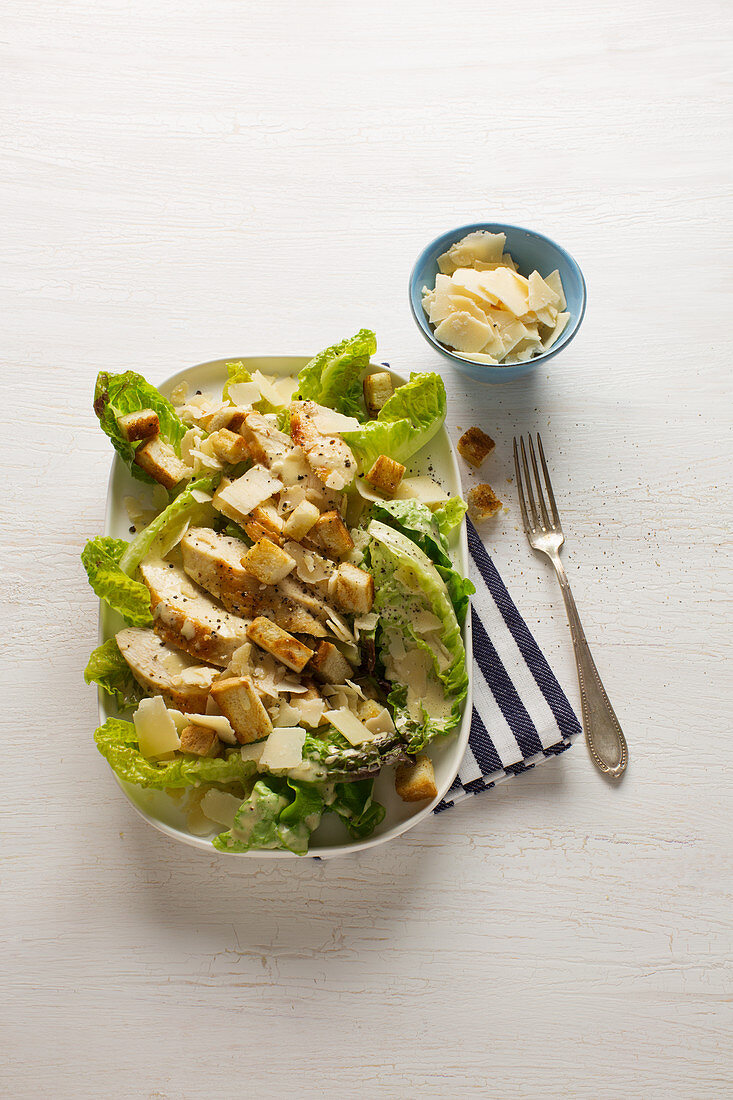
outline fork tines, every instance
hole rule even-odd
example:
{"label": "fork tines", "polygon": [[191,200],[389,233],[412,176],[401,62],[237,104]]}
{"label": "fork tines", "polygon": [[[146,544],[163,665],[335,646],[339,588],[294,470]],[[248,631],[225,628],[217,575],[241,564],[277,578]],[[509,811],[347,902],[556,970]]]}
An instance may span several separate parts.
{"label": "fork tines", "polygon": [[[520,507],[525,531],[528,536],[534,531],[561,531],[561,525],[540,436],[537,432],[537,442],[547,498],[549,502],[549,511],[546,501],[532,437],[528,435],[528,446],[534,481],[531,475],[523,436],[519,436],[519,447],[515,436],[513,444],[515,469]],[[535,500],[535,488],[537,496],[537,504]],[[521,467],[519,455],[521,450]],[[550,519],[550,511],[552,515],[552,523]],[[531,515],[531,524],[528,510]]]}

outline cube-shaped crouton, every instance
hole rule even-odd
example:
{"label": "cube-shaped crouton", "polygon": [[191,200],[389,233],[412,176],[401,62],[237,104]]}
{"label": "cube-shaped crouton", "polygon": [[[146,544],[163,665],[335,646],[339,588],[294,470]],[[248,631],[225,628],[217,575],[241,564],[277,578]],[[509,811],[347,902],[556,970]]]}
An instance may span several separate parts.
{"label": "cube-shaped crouton", "polygon": [[218,755],[221,745],[216,731],[210,728],[196,725],[190,725],[183,729],[180,735],[180,747],[182,752],[204,757],[212,757]]}
{"label": "cube-shaped crouton", "polygon": [[283,529],[284,535],[297,541],[306,536],[319,518],[320,512],[316,505],[304,499],[290,514],[284,524]]}
{"label": "cube-shaped crouton", "polygon": [[249,457],[249,448],[242,436],[227,428],[222,428],[210,434],[209,439],[213,447],[215,455],[223,462],[232,465],[240,462]]}
{"label": "cube-shaped crouton", "polygon": [[435,798],[437,794],[434,771],[432,763],[427,755],[422,754],[417,756],[415,763],[400,764],[396,770],[395,783],[396,791],[400,798],[407,802],[422,801]]}
{"label": "cube-shaped crouton", "polygon": [[299,672],[303,669],[313,655],[313,651],[275,623],[262,616],[257,616],[247,628],[247,637],[261,648],[272,654],[275,658],[294,671]]}
{"label": "cube-shaped crouton", "polygon": [[365,377],[363,384],[363,389],[366,406],[370,417],[375,418],[394,392],[391,376],[388,372],[378,372]]}
{"label": "cube-shaped crouton", "polygon": [[266,537],[262,537],[244,556],[241,561],[244,569],[262,583],[268,585],[276,584],[291,572],[296,564],[295,559]]}
{"label": "cube-shaped crouton", "polygon": [[200,423],[204,430],[212,433],[224,428],[238,433],[247,415],[251,410],[245,407],[223,405],[220,409],[201,418]]}
{"label": "cube-shaped crouton", "polygon": [[137,448],[134,459],[135,463],[155,480],[169,490],[173,488],[182,480],[191,475],[191,471],[176,454],[173,448],[158,436],[153,437]]}
{"label": "cube-shaped crouton", "polygon": [[282,541],[283,527],[282,521],[274,507],[266,503],[255,508],[249,515],[244,525],[245,532],[255,542],[264,537],[279,545]]}
{"label": "cube-shaped crouton", "polygon": [[338,684],[343,683],[354,674],[351,666],[335,645],[327,641],[322,641],[311,661],[311,669],[318,679],[328,683]]}
{"label": "cube-shaped crouton", "polygon": [[332,510],[321,515],[309,532],[309,539],[325,550],[333,558],[343,557],[354,548],[354,542],[338,511]]}
{"label": "cube-shaped crouton", "polygon": [[490,485],[484,483],[472,488],[467,495],[468,515],[474,523],[483,521],[495,515],[502,508],[502,502],[495,494]]}
{"label": "cube-shaped crouton", "polygon": [[341,562],[329,581],[329,595],[341,611],[356,614],[364,614],[370,612],[374,598],[374,583],[372,575],[348,562]]}
{"label": "cube-shaped crouton", "polygon": [[385,495],[390,496],[394,494],[405,472],[405,466],[382,453],[377,459],[365,476],[367,480],[378,490]]}
{"label": "cube-shaped crouton", "polygon": [[260,740],[269,735],[272,729],[270,719],[251,679],[247,676],[218,681],[212,685],[211,696],[221,711],[228,719],[239,742],[245,744]]}
{"label": "cube-shaped crouton", "polygon": [[144,409],[139,411],[121,415],[117,419],[117,425],[124,438],[128,441],[136,441],[151,438],[159,433],[159,420],[157,415],[152,409]]}
{"label": "cube-shaped crouton", "polygon": [[458,452],[467,462],[477,469],[482,463],[495,449],[495,442],[479,428],[474,426],[468,429],[460,438],[457,445]]}

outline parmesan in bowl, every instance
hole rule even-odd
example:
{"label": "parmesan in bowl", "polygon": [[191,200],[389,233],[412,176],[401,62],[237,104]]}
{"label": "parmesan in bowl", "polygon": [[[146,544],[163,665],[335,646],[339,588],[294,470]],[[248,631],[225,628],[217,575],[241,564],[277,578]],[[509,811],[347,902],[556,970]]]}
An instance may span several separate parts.
{"label": "parmesan in bowl", "polygon": [[561,247],[540,234],[510,226],[479,224],[456,229],[432,242],[417,261],[410,281],[410,298],[413,315],[427,341],[464,372],[482,381],[505,381],[527,372],[540,362],[547,360],[569,343],[580,325],[585,307],[585,283],[577,263]]}

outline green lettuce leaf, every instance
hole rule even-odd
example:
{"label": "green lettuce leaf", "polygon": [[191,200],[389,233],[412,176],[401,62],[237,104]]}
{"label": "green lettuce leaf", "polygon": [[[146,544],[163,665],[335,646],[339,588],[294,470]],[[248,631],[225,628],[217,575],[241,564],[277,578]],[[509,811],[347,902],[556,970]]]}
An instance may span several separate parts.
{"label": "green lettuce leaf", "polygon": [[450,540],[454,531],[460,527],[467,510],[467,505],[461,497],[453,497],[448,500],[433,510],[432,515],[442,535],[446,540]]}
{"label": "green lettuce leaf", "polygon": [[116,420],[120,415],[148,408],[153,409],[158,415],[160,436],[180,454],[180,444],[187,430],[187,426],[178,416],[172,404],[153,386],[140,375],[131,370],[117,375],[102,371],[97,377],[94,399],[94,410],[104,431],[108,436],[116,450],[135,478],[156,485],[153,478],[134,463],[134,454],[140,442],[127,442],[119,428]]}
{"label": "green lettuce leaf", "polygon": [[129,547],[127,541],[104,537],[98,537],[88,541],[80,557],[93,591],[114,610],[120,613],[129,625],[140,627],[151,626],[153,621],[150,609],[150,593],[142,582],[133,579],[120,568],[120,560]]}
{"label": "green lettuce leaf", "polygon": [[244,761],[238,749],[227,750],[226,756],[213,758],[192,756],[178,752],[172,761],[158,763],[150,760],[140,753],[134,723],[111,718],[95,731],[95,741],[99,750],[119,777],[123,780],[143,787],[159,789],[197,786],[202,783],[223,784],[246,781],[256,772],[256,766],[253,761]]}
{"label": "green lettuce leaf", "polygon": [[447,551],[448,547],[446,532],[452,532],[465,514],[466,506],[460,498],[453,498],[434,512],[420,502],[413,500],[387,500],[374,505],[373,513],[376,518],[403,532],[431,559],[447,587],[459,624],[463,627],[469,603],[469,595],[476,591],[473,583],[458,572],[453,566]]}
{"label": "green lettuce leaf", "polygon": [[113,637],[99,646],[91,654],[83,677],[87,684],[94,683],[115,699],[117,706],[121,709],[139,701],[145,694],[142,688],[135,679],[117,644]]}
{"label": "green lettuce leaf", "polygon": [[300,855],[307,853],[310,835],[320,822],[325,805],[322,789],[317,785],[268,776],[258,780],[238,811],[231,829],[214,838],[213,843],[218,850],[232,852],[243,852],[256,849],[285,849]]}
{"label": "green lettuce leaf", "polygon": [[173,541],[183,528],[190,526],[208,525],[213,519],[214,513],[210,502],[200,503],[194,497],[194,490],[211,493],[218,482],[220,474],[190,482],[164,510],[128,544],[119,562],[120,570],[132,577],[143,559],[152,551],[164,557],[166,551],[166,545]]}
{"label": "green lettuce leaf", "polygon": [[444,383],[441,377],[436,373],[411,374],[409,382],[398,388],[381,409],[376,420],[366,422],[360,429],[340,433],[361,460],[362,468],[367,470],[382,453],[404,464],[434,437],[444,422],[447,406]]}
{"label": "green lettuce leaf", "polygon": [[385,817],[386,811],[383,805],[373,800],[374,779],[366,779],[360,781],[334,784],[334,800],[329,807],[330,811],[336,813],[343,822],[352,838],[359,839],[369,836]]}
{"label": "green lettuce leaf", "polygon": [[[375,578],[376,594],[373,609],[379,616],[378,650],[389,676],[390,644],[396,631],[408,653],[419,649],[426,667],[432,670],[429,679],[443,689],[435,692],[428,708],[420,697],[410,698],[406,676],[393,676],[394,686],[389,698],[396,727],[408,739],[407,752],[417,752],[436,736],[448,733],[460,722],[462,703],[468,692],[466,657],[457,616],[446,583],[427,554],[403,533],[373,519],[368,528],[370,564]],[[415,626],[422,612],[428,612],[437,619],[439,627],[431,634],[418,633]]]}
{"label": "green lettuce leaf", "polygon": [[368,367],[370,359],[376,352],[376,337],[372,331],[363,328],[356,335],[320,352],[299,372],[297,397],[309,399],[347,415],[354,416],[363,421],[366,415],[362,387],[362,377]]}

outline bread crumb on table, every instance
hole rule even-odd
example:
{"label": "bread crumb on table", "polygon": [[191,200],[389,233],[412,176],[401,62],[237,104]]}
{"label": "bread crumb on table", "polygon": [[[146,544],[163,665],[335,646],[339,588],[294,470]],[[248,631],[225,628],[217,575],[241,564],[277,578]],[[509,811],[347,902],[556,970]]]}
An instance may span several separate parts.
{"label": "bread crumb on table", "polygon": [[457,447],[459,454],[471,465],[478,469],[483,462],[495,449],[495,442],[484,432],[480,428],[473,426],[466,431],[459,439]]}
{"label": "bread crumb on table", "polygon": [[471,489],[467,495],[468,515],[474,523],[483,521],[496,515],[502,507],[502,502],[496,495],[490,485],[483,483]]}

